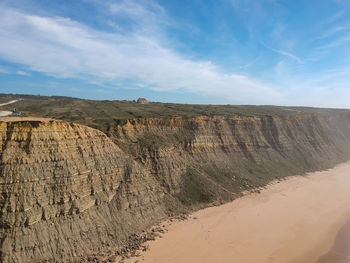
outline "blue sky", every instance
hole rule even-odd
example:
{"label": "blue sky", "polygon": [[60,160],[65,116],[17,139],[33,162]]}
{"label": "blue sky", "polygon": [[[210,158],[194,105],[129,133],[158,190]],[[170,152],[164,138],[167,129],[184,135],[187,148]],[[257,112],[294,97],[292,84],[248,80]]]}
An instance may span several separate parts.
{"label": "blue sky", "polygon": [[127,0],[122,1],[110,0],[51,1],[47,0],[1,0],[0,5],[0,93],[23,93],[47,95],[62,95],[94,99],[134,99],[146,97],[153,101],[214,104],[256,104],[297,105],[350,108],[350,0],[189,0],[185,1]]}

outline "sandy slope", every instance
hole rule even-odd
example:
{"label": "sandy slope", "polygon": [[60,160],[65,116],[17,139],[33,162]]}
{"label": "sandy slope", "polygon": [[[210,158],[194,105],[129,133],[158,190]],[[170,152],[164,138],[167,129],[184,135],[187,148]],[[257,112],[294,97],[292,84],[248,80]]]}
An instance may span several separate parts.
{"label": "sandy slope", "polygon": [[[227,204],[202,210],[195,213],[188,220],[174,223],[168,227],[169,231],[160,239],[149,242],[150,250],[142,254],[137,260],[147,262],[227,262],[250,263],[274,262],[279,263],[290,262],[307,263],[314,262],[332,247],[338,230],[350,219],[350,161],[327,171],[313,173],[305,177],[293,177],[279,183],[273,183],[259,194],[251,194]],[[135,258],[127,262],[135,262]]]}

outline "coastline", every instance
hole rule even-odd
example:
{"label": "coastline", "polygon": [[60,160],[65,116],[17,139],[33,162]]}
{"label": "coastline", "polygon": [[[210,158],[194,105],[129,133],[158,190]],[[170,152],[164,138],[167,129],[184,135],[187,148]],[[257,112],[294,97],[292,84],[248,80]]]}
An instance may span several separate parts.
{"label": "coastline", "polygon": [[304,176],[294,176],[279,182],[273,182],[259,193],[248,194],[229,203],[220,206],[207,208],[194,213],[185,221],[162,223],[167,225],[168,232],[154,241],[146,242],[150,250],[140,253],[140,257],[133,257],[124,261],[125,262],[178,262],[251,262],[290,263],[294,262],[303,263],[318,262],[319,258],[331,250],[339,231],[350,219],[350,192],[347,187],[350,183],[350,160],[328,170],[311,173]]}

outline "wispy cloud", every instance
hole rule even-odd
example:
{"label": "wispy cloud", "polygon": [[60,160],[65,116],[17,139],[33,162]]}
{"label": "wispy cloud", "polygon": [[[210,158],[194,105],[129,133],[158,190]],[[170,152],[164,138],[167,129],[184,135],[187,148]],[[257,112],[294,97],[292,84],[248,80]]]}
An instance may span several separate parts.
{"label": "wispy cloud", "polygon": [[254,65],[261,57],[262,56],[259,56],[257,57],[251,61],[246,64],[239,66],[240,69],[246,69]]}
{"label": "wispy cloud", "polygon": [[332,49],[337,47],[348,43],[349,41],[350,43],[350,33],[343,35],[337,38],[333,39],[329,42],[326,44],[320,46],[316,49],[321,50]]}
{"label": "wispy cloud", "polygon": [[[342,6],[348,0],[338,0],[342,9],[332,0],[329,10],[310,10],[306,8],[297,15],[295,11],[295,4],[278,0],[225,0],[219,5],[203,3],[190,3],[191,12],[187,13],[175,3],[170,4],[161,1],[145,0],[82,0],[85,5],[69,3],[63,6],[54,2],[38,6],[35,0],[30,0],[22,7],[21,0],[15,0],[0,4],[0,73],[12,74],[11,81],[16,78],[15,74],[26,76],[32,74],[31,79],[17,78],[23,82],[37,80],[39,86],[43,80],[37,72],[52,76],[63,86],[73,81],[80,85],[76,92],[91,89],[91,94],[97,94],[96,90],[114,93],[117,89],[135,93],[146,91],[150,94],[170,94],[175,96],[181,94],[197,95],[219,103],[281,104],[336,105],[336,101],[344,98],[344,91],[350,81],[347,76],[350,56],[347,46],[350,41],[350,22],[347,9]],[[314,2],[307,1],[301,4],[311,8]],[[338,95],[330,102],[331,92]],[[215,13],[207,12],[211,7]]]}
{"label": "wispy cloud", "polygon": [[156,3],[151,1],[144,1],[124,0],[116,2],[115,1],[111,2],[107,2],[106,4],[110,12],[113,14],[122,16],[128,19],[132,19],[135,21],[140,21],[150,23],[158,24],[161,19],[163,23],[169,19],[167,16],[165,11],[163,7]]}
{"label": "wispy cloud", "polygon": [[331,24],[337,21],[343,17],[344,17],[345,13],[345,11],[343,10],[338,12],[337,12],[333,14],[326,18],[323,22],[323,24],[328,25],[326,24]]}
{"label": "wispy cloud", "polygon": [[[308,61],[319,61],[323,59],[332,54],[337,52],[337,47],[347,43],[350,39],[349,28],[350,30],[350,24],[346,14],[345,10],[338,12],[333,14],[328,17],[317,26],[317,30],[314,34],[314,37],[311,37],[306,43],[311,46],[309,52],[309,56]],[[345,51],[344,56],[347,55]]]}
{"label": "wispy cloud", "polygon": [[[148,34],[162,34],[162,29],[167,26],[171,25],[173,23],[171,19],[167,14],[163,7],[153,1],[149,1],[141,0],[137,1],[133,0],[122,0],[120,1],[112,1],[98,2],[97,5],[104,8],[108,11],[111,18],[110,23],[114,24],[120,31],[126,33],[128,30],[130,33],[130,29],[139,33]],[[124,27],[119,26],[118,22],[124,22]],[[128,26],[125,26],[125,21],[127,21]],[[117,19],[117,22],[113,22],[113,19]]]}
{"label": "wispy cloud", "polygon": [[313,41],[321,40],[332,36],[337,33],[348,30],[349,28],[348,26],[338,25],[332,27],[325,32],[321,34],[322,35],[316,37]]}
{"label": "wispy cloud", "polygon": [[[164,46],[155,36],[132,32],[128,34],[107,33],[93,29],[70,19],[59,17],[44,17],[12,11],[1,11],[0,16],[0,55],[3,59],[24,65],[33,71],[37,71],[61,78],[78,78],[92,82],[110,83],[119,80],[133,79],[138,83],[159,91],[179,90],[183,89],[192,92],[210,95],[223,96],[232,100],[243,100],[251,97],[256,104],[265,101],[271,101],[280,95],[274,89],[246,76],[235,74],[225,74],[216,66],[207,61],[196,61],[188,58]],[[136,11],[129,10],[126,12],[137,12],[136,16],[144,11],[140,10]],[[115,7],[114,12],[124,12],[120,8]]]}
{"label": "wispy cloud", "polygon": [[298,62],[299,63],[303,62],[302,61],[302,59],[295,55],[289,52],[285,51],[272,48],[268,46],[264,45],[266,48],[274,52],[286,57],[294,60]]}
{"label": "wispy cloud", "polygon": [[20,70],[16,71],[17,76],[18,75],[27,76],[31,76],[31,74],[27,72]]}

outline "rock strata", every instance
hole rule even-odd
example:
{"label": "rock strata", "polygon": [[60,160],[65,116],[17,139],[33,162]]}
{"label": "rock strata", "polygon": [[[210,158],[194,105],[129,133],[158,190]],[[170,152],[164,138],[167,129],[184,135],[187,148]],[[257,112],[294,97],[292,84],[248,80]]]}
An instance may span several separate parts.
{"label": "rock strata", "polygon": [[120,247],[140,246],[140,240],[147,239],[142,232],[166,217],[213,204],[219,204],[234,199],[242,192],[264,186],[271,180],[315,170],[325,169],[350,158],[350,117],[347,113],[340,116],[303,113],[278,117],[265,116],[259,117],[205,117],[158,119],[134,119],[110,128],[107,135],[100,131],[74,123],[45,119],[17,119],[0,120],[0,249],[1,262],[77,262],[113,251],[119,251]]}
{"label": "rock strata", "polygon": [[102,132],[81,125],[59,121],[18,121],[14,122],[0,122],[0,142],[1,146],[0,159],[1,214],[0,218],[1,254],[2,262],[59,262],[64,261],[71,262],[78,260],[79,256],[107,247],[120,245],[132,232],[140,231],[165,215],[161,201],[164,194],[156,180],[143,171],[136,162],[129,158]]}

